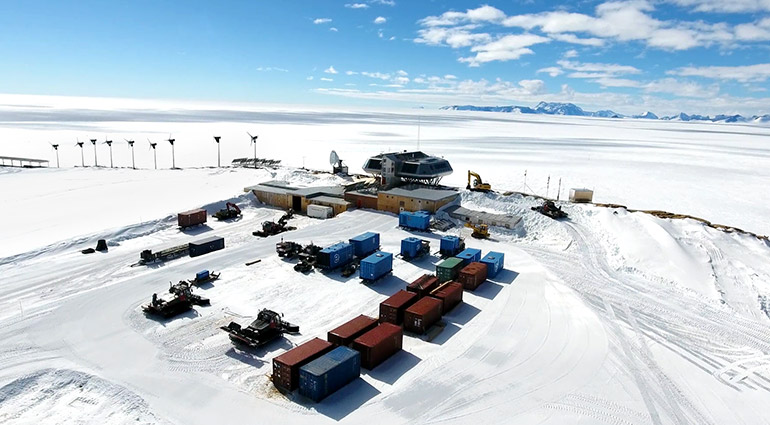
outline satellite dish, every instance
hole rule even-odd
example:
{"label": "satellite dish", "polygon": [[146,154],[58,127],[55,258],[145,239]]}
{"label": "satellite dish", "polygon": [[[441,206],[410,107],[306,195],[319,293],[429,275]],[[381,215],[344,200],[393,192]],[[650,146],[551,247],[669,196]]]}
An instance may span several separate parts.
{"label": "satellite dish", "polygon": [[338,154],[335,152],[337,151],[332,150],[329,158],[330,165],[335,166],[339,161],[340,160]]}

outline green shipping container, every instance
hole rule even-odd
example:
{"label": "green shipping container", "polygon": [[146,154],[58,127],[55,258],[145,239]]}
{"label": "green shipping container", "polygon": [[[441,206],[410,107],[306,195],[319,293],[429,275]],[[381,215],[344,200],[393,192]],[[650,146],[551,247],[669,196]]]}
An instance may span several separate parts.
{"label": "green shipping container", "polygon": [[463,260],[459,258],[453,257],[445,260],[440,263],[436,266],[436,275],[440,283],[443,282],[453,280],[456,278],[460,270],[463,266]]}

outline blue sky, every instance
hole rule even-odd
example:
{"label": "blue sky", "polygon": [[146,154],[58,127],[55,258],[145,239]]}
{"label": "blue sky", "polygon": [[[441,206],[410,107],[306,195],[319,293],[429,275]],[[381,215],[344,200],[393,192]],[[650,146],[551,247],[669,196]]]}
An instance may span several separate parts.
{"label": "blue sky", "polygon": [[433,107],[446,104],[533,105],[541,100],[573,102],[587,109],[610,108],[623,113],[639,113],[649,110],[658,113],[770,113],[770,0],[661,0],[546,2],[508,0],[494,2],[375,0],[343,1],[76,1],[7,1],[0,3],[0,93],[263,102],[273,103]]}

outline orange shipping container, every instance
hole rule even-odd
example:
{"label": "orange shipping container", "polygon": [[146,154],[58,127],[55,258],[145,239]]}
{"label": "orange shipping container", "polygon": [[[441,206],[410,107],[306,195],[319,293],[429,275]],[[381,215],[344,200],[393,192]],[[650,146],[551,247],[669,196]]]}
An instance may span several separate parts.
{"label": "orange shipping container", "polygon": [[487,276],[487,268],[486,264],[478,262],[472,262],[462,269],[460,270],[457,281],[463,285],[464,289],[472,291],[474,290],[486,280]]}

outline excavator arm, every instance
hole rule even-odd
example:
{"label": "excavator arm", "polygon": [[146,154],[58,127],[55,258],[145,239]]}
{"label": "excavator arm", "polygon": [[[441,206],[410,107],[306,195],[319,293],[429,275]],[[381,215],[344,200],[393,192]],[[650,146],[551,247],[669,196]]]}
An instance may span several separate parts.
{"label": "excavator arm", "polygon": [[236,213],[240,214],[241,212],[240,208],[235,204],[230,202],[227,202],[226,204],[226,208],[229,209],[236,211]]}
{"label": "excavator arm", "polygon": [[483,182],[479,174],[472,171],[468,169],[467,184],[467,189],[469,190],[486,192],[491,191],[491,185]]}

